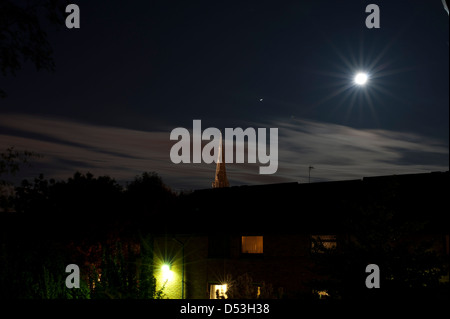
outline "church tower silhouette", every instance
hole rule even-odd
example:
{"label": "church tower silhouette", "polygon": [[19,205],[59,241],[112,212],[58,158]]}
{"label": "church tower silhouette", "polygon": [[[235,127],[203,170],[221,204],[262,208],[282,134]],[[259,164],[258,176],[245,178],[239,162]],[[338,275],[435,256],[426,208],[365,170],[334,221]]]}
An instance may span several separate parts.
{"label": "church tower silhouette", "polygon": [[217,163],[216,167],[215,178],[214,182],[212,183],[212,187],[214,188],[229,187],[229,184],[226,172],[225,163],[225,158],[222,140],[222,134],[220,137],[220,142],[219,146]]}

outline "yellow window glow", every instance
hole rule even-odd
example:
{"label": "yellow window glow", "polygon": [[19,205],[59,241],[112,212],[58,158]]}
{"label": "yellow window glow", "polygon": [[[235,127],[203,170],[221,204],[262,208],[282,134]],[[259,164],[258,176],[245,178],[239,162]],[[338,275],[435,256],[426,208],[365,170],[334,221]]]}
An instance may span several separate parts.
{"label": "yellow window glow", "polygon": [[262,254],[263,252],[263,236],[242,236],[242,253],[257,254]]}
{"label": "yellow window glow", "polygon": [[227,299],[227,294],[226,296],[227,288],[227,284],[217,285],[214,284],[210,286],[210,299]]}

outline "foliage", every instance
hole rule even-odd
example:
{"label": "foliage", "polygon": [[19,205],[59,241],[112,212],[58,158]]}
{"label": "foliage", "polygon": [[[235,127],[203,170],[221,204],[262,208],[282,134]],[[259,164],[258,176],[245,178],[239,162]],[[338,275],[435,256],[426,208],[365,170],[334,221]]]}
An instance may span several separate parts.
{"label": "foliage", "polygon": [[[99,242],[95,245],[90,243],[84,246],[79,243],[65,243],[49,238],[30,240],[15,229],[8,232],[2,232],[2,244],[0,248],[0,298],[15,299],[132,299],[164,299],[164,287],[156,290],[156,280],[153,275],[152,256],[144,245],[140,245],[131,239],[120,238],[107,242]],[[81,278],[80,283],[81,287],[69,289],[65,287],[65,281],[68,275],[65,271],[65,267],[72,263],[79,265]]]}
{"label": "foliage", "polygon": [[[82,298],[118,298],[159,299],[164,297],[164,288],[156,290],[156,280],[153,275],[152,238],[141,239],[137,236],[142,226],[139,220],[134,220],[127,214],[132,204],[126,200],[139,196],[151,198],[157,206],[162,207],[158,201],[164,199],[161,193],[171,196],[171,192],[156,175],[145,174],[127,192],[113,179],[107,176],[94,177],[91,173],[83,174],[78,172],[66,181],[47,180],[42,174],[32,181],[24,180],[15,190],[14,202],[16,210],[16,214],[3,214],[0,226],[0,297],[12,298],[53,299]],[[67,289],[64,284],[66,278],[65,267],[73,263],[79,265],[82,278],[80,289]],[[154,197],[150,196],[153,192],[160,195]],[[152,222],[151,215],[147,221]]]}
{"label": "foliage", "polygon": [[[233,280],[231,275],[228,276],[229,280],[227,292],[227,298],[230,299],[277,299],[281,295],[274,292],[272,284],[263,282],[257,286],[253,279],[248,272],[243,274],[238,276]],[[258,286],[260,293],[258,297]]]}
{"label": "foliage", "polygon": [[154,172],[143,172],[140,176],[136,176],[132,182],[128,183],[124,193],[128,218],[138,225],[140,229],[144,229],[148,232],[152,232],[160,230],[161,225],[166,225],[167,212],[172,210],[177,200],[177,196],[172,191],[169,187],[164,184],[160,176]]}
{"label": "foliage", "polygon": [[152,264],[148,264],[148,256],[139,253],[135,251],[136,247],[128,243],[126,249],[119,241],[112,245],[104,245],[100,264],[97,268],[94,264],[90,264],[90,268],[88,271],[87,280],[88,280],[92,298],[99,299],[161,299],[165,296],[163,292],[164,287],[158,290],[156,288],[156,279],[153,275]]}
{"label": "foliage", "polygon": [[80,283],[81,287],[78,289],[67,289],[64,283],[68,274],[65,271],[67,256],[64,249],[58,244],[48,240],[32,241],[27,241],[17,236],[11,235],[5,239],[0,247],[0,299],[72,299],[89,298],[89,291],[87,285],[83,282]]}
{"label": "foliage", "polygon": [[[12,147],[8,147],[4,153],[0,153],[0,177],[3,175],[10,175],[14,176],[19,170],[22,164],[30,164],[30,157],[40,157],[40,155],[34,152],[26,151],[19,151]],[[8,182],[0,178],[0,185],[8,183]]]}
{"label": "foliage", "polygon": [[[346,228],[338,241],[338,250],[328,250],[322,247],[325,253],[312,254],[315,263],[312,269],[318,276],[309,282],[311,289],[319,291],[327,291],[330,298],[341,299],[413,298],[435,298],[441,290],[442,286],[440,279],[448,273],[448,259],[438,254],[434,248],[436,242],[431,239],[424,230],[427,224],[426,220],[419,215],[414,217],[406,208],[406,213],[397,200],[397,190],[395,182],[380,191],[380,196],[375,195],[363,200],[359,205],[355,205],[355,209],[347,214]],[[380,289],[366,289],[365,280],[369,274],[364,271],[368,264],[377,264],[380,269]],[[422,238],[420,242],[415,241],[414,247],[410,238]]]}
{"label": "foliage", "polygon": [[19,151],[14,149],[14,147],[8,147],[4,153],[0,153],[0,211],[8,211],[13,209],[14,203],[13,204],[14,199],[13,194],[14,194],[14,190],[11,182],[6,179],[3,179],[7,176],[15,176],[20,169],[20,167],[24,164],[30,165],[30,158],[35,157],[40,157],[40,155],[34,152],[26,151]]}
{"label": "foliage", "polygon": [[107,176],[94,177],[91,173],[83,174],[78,172],[66,181],[46,180],[42,174],[31,182],[27,180],[22,181],[21,185],[15,188],[16,195],[14,203],[16,211],[22,214],[28,220],[35,220],[36,224],[44,231],[60,239],[66,238],[75,239],[85,238],[94,242],[114,230],[114,223],[120,224],[120,216],[123,211],[122,188],[115,180]]}
{"label": "foliage", "polygon": [[[62,26],[64,22],[64,17],[65,7],[68,3],[63,0],[45,0],[23,1],[20,2],[7,0],[0,1],[0,69],[3,75],[11,74],[14,75],[20,69],[23,62],[30,60],[38,70],[43,69],[53,71],[55,67],[54,61],[52,55],[52,49],[43,26],[49,23],[55,26]],[[0,89],[0,98],[5,97],[6,93]]]}
{"label": "foliage", "polygon": [[164,298],[164,287],[156,290],[156,280],[152,272],[151,264],[145,262],[148,258],[133,250],[133,245],[128,244],[125,249],[120,241],[111,246],[98,244],[102,249],[101,260],[96,260],[94,255],[90,255],[80,264],[81,278],[80,283],[81,287],[69,289],[65,287],[65,280],[68,274],[64,272],[65,268],[73,259],[73,252],[68,250],[66,246],[53,243],[49,241],[37,241],[32,243],[15,239],[14,243],[9,243],[0,247],[1,262],[0,267],[0,298],[15,299],[86,299],[90,298],[97,299],[160,299]]}
{"label": "foliage", "polygon": [[140,214],[144,213],[145,214],[157,212],[167,207],[168,204],[174,199],[175,195],[163,182],[160,176],[154,172],[145,172],[140,176],[136,176],[134,180],[126,186],[126,194],[128,202],[133,206],[133,210],[136,211]]}

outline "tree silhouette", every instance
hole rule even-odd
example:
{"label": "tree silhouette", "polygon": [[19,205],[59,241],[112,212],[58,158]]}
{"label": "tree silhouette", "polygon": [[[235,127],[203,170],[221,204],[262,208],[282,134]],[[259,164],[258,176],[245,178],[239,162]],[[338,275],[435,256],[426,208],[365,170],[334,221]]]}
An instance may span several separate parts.
{"label": "tree silhouette", "polygon": [[[30,164],[29,159],[32,157],[41,156],[36,153],[28,151],[18,151],[13,147],[8,147],[4,153],[0,153],[0,178],[4,175],[8,174],[10,175],[14,175],[19,171],[21,164]],[[7,183],[2,179],[0,179],[0,183]]]}
{"label": "tree silhouette", "polygon": [[14,149],[14,147],[10,147],[6,149],[6,151],[0,154],[0,211],[7,211],[13,209],[13,189],[12,182],[8,180],[8,176],[10,177],[15,176],[20,169],[20,167],[24,164],[30,165],[30,158],[35,157],[40,157],[40,155],[36,153],[28,151],[19,151]]}
{"label": "tree silhouette", "polygon": [[30,226],[29,233],[33,234],[37,232],[43,232],[44,236],[62,239],[67,238],[77,239],[94,242],[107,236],[112,236],[113,232],[118,232],[126,225],[122,223],[126,217],[124,213],[123,189],[115,180],[107,176],[94,177],[91,173],[83,174],[78,172],[66,181],[46,180],[42,174],[31,182],[25,179],[21,185],[15,188],[16,195],[14,200],[16,211],[27,216],[27,222]]}
{"label": "tree silhouette", "polygon": [[[65,181],[47,180],[42,174],[32,181],[25,180],[16,188],[15,205],[17,213],[4,217],[1,224],[0,238],[3,245],[0,245],[0,296],[14,298],[163,298],[163,290],[157,290],[153,274],[152,241],[150,234],[142,231],[142,220],[129,213],[133,205],[129,200],[150,201],[148,222],[154,224],[151,218],[155,207],[163,207],[162,203],[174,196],[155,173],[145,173],[130,184],[126,198],[124,188],[113,179],[107,176],[94,177],[91,173],[83,174],[78,172]],[[64,280],[64,267],[71,263],[79,264],[82,275],[82,289],[69,293],[61,284]]]}
{"label": "tree silhouette", "polygon": [[[50,24],[54,26],[62,26],[64,22],[64,16],[65,8],[68,3],[64,0],[43,0],[25,1],[21,2],[6,0],[0,1],[0,70],[4,76],[10,74],[15,75],[17,71],[21,68],[23,62],[30,60],[35,66],[37,70],[45,69],[50,71],[54,70],[55,66],[52,54],[52,48],[47,39],[47,35],[43,27],[44,24]],[[5,98],[7,93],[0,88],[0,97]]]}
{"label": "tree silhouette", "polygon": [[164,184],[160,176],[154,172],[145,172],[141,175],[135,177],[134,181],[128,184],[125,193],[127,208],[130,217],[134,219],[136,223],[150,227],[158,227],[161,223],[163,218],[165,218],[167,213],[172,209],[177,197],[176,196],[169,187]]}
{"label": "tree silhouette", "polygon": [[258,286],[255,285],[253,279],[249,273],[245,273],[238,276],[234,279],[229,275],[230,280],[226,295],[228,299],[278,299],[282,295],[282,291],[278,291],[278,293],[275,293],[272,284],[263,282],[259,285],[259,297],[258,294]]}
{"label": "tree silhouette", "polygon": [[[312,269],[319,276],[308,283],[312,289],[318,291],[327,291],[330,298],[347,299],[382,300],[416,298],[439,298],[442,291],[448,290],[448,281],[445,285],[441,280],[448,272],[448,258],[436,249],[436,240],[435,231],[429,232],[429,222],[428,217],[418,205],[416,215],[412,209],[416,203],[408,196],[410,203],[406,202],[401,193],[400,187],[394,182],[385,184],[379,192],[370,192],[358,205],[356,201],[354,206],[346,216],[345,226],[338,242],[338,249],[331,250],[321,247],[324,253],[311,255],[315,263]],[[380,269],[380,281],[381,289],[368,289],[365,285],[365,279],[369,274],[364,272],[368,264],[377,264]],[[429,210],[433,207],[430,203]]]}

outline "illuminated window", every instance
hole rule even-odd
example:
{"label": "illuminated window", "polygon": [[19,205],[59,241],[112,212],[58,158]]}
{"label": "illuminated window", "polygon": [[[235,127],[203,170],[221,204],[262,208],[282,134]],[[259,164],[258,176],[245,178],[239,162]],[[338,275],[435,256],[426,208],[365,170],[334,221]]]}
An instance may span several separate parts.
{"label": "illuminated window", "polygon": [[242,236],[242,253],[249,254],[262,254],[263,252],[263,236]]}
{"label": "illuminated window", "polygon": [[324,253],[325,251],[332,250],[336,249],[337,243],[336,239],[336,235],[312,235],[311,238],[311,251],[314,253]]}
{"label": "illuminated window", "polygon": [[227,294],[226,296],[227,289],[227,285],[225,284],[222,285],[218,284],[213,284],[211,285],[210,286],[210,299],[227,299]]}

